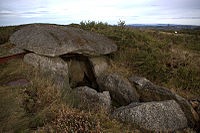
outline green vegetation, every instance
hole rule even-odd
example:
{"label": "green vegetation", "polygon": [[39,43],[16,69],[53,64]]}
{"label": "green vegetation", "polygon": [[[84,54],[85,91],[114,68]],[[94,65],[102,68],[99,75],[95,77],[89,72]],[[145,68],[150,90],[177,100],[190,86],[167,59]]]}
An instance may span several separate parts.
{"label": "green vegetation", "polygon": [[[66,130],[70,131],[107,132],[129,132],[137,129],[137,125],[130,125],[126,123],[122,123],[114,120],[110,120],[103,111],[96,108],[90,108],[88,103],[84,103],[73,93],[59,91],[58,86],[52,84],[51,79],[46,79],[47,76],[41,74],[34,68],[26,64],[20,59],[16,59],[4,64],[0,64],[0,118],[0,132],[65,132]],[[186,98],[200,97],[200,45],[199,43],[200,39],[199,35],[200,31],[197,30],[195,34],[187,32],[186,31],[176,35],[168,32],[151,30],[143,30],[127,27],[125,26],[125,22],[120,21],[118,26],[111,26],[106,23],[98,22],[100,23],[90,22],[81,22],[80,25],[72,24],[71,26],[77,27],[102,34],[113,40],[118,46],[118,51],[108,56],[110,60],[111,66],[110,72],[117,72],[125,77],[128,77],[134,74],[140,76],[144,76],[156,84],[170,88]],[[0,55],[6,55],[8,51],[12,46],[8,41],[9,36],[21,26],[17,27],[0,27],[0,44],[5,43],[0,46]],[[3,86],[7,83],[20,78],[25,78],[29,80],[30,84],[26,86],[10,87]],[[193,132],[189,129],[187,132]]]}
{"label": "green vegetation", "polygon": [[200,96],[200,47],[199,40],[200,42],[199,30],[196,30],[196,35],[186,33],[178,34],[174,34],[167,32],[163,32],[151,30],[143,30],[127,27],[125,27],[125,23],[122,21],[120,21],[118,26],[110,26],[107,24],[93,22],[87,21],[89,22],[81,22],[79,27],[88,30],[102,34],[115,41],[119,48],[117,52],[110,56],[113,67],[111,71],[116,71],[125,76],[130,76],[133,74],[146,77],[153,82],[159,85],[166,86],[164,87],[172,88],[176,91],[187,91],[187,93],[193,94],[198,97]]}
{"label": "green vegetation", "polygon": [[3,56],[7,56],[8,55],[9,56],[10,55],[9,50],[14,47],[14,45],[8,42],[7,41],[4,45],[0,45],[0,57]]}
{"label": "green vegetation", "polygon": [[[9,55],[9,50],[14,46],[8,42],[9,40],[10,35],[16,31],[19,27],[15,26],[8,26],[4,27],[0,27],[0,56],[4,56]],[[4,45],[2,44],[7,43]]]}
{"label": "green vegetation", "polygon": [[181,30],[179,31],[181,34],[185,34],[199,36],[200,34],[200,28],[197,28],[192,30],[188,29]]}
{"label": "green vegetation", "polygon": [[[103,111],[96,108],[95,107],[89,108],[89,102],[88,104],[80,100],[75,93],[70,93],[69,91],[61,92],[58,87],[52,84],[51,79],[47,79],[45,75],[41,75],[37,70],[30,66],[26,64],[20,59],[12,60],[5,64],[1,64],[0,67],[1,72],[0,75],[0,106],[1,104],[0,113],[0,132],[53,132],[64,132],[68,131],[75,132],[75,131],[82,132],[119,132],[133,130],[133,126],[127,124],[123,124],[114,120],[110,120],[110,119]],[[20,78],[25,78],[30,81],[30,85],[14,87],[6,87],[5,84],[6,83]]]}
{"label": "green vegetation", "polygon": [[7,26],[9,27],[5,26],[7,27],[0,27],[0,45],[7,42],[10,36],[13,32],[17,30],[17,27],[15,26]]}

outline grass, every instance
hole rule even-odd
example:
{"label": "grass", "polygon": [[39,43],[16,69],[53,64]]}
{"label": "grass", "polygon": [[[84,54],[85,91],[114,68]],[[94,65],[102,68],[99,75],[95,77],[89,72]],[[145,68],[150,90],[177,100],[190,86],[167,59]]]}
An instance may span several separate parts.
{"label": "grass", "polygon": [[16,31],[18,27],[16,26],[6,26],[4,27],[0,27],[0,45],[5,43],[8,42],[10,35]]}
{"label": "grass", "polygon": [[200,37],[200,30],[195,30],[195,32],[192,30],[181,32],[181,34],[174,34],[166,32],[153,30],[142,30],[134,28],[126,27],[124,22],[119,22],[119,26],[110,26],[107,24],[93,22],[87,21],[89,22],[81,22],[79,26],[75,25],[76,26],[84,29],[102,34],[113,40],[118,46],[118,51],[110,56],[111,61],[113,66],[110,71],[119,72],[122,76],[128,77],[134,74],[139,76],[143,76],[147,78],[156,84],[170,88],[175,89],[178,93],[186,90],[188,95],[192,97],[199,97],[200,95],[200,58],[200,43],[199,45]]}
{"label": "grass", "polygon": [[7,56],[8,55],[9,56],[10,55],[9,50],[14,47],[14,45],[8,42],[7,42],[2,45],[0,45],[0,57],[3,56]]}
{"label": "grass", "polygon": [[[90,132],[137,132],[138,126],[120,122],[115,120],[111,120],[102,110],[96,107],[91,108],[89,103],[85,103],[74,93],[72,93],[68,88],[66,92],[59,91],[58,86],[52,84],[51,79],[46,75],[41,74],[34,68],[26,64],[20,59],[16,59],[0,65],[0,106],[0,132],[56,132],[77,131],[81,132],[85,131]],[[143,30],[125,27],[125,23],[121,21],[118,26],[111,26],[106,23],[86,22],[81,22],[79,26],[74,24],[70,26],[83,28],[83,29],[102,34],[113,40],[118,46],[118,51],[108,56],[111,66],[108,72],[117,72],[124,77],[128,77],[134,74],[139,76],[143,76],[149,79],[156,84],[170,88],[179,94],[187,98],[200,98],[200,63],[199,34],[199,30],[194,31],[185,31],[181,33],[181,35],[168,34],[168,32],[149,30]],[[4,85],[9,82],[21,78],[25,78],[31,83],[27,86],[7,87]],[[6,55],[9,50],[13,46],[9,42],[7,37],[0,46],[0,55]],[[20,27],[1,27],[0,38],[5,38]],[[186,132],[190,132],[190,129],[183,131]]]}
{"label": "grass", "polygon": [[[0,106],[1,104],[0,113],[0,132],[46,132],[50,131],[55,132],[64,132],[68,131],[75,132],[75,131],[82,132],[116,132],[129,131],[133,130],[133,126],[129,124],[124,124],[114,120],[111,120],[102,110],[98,110],[94,108],[89,108],[87,103],[83,103],[74,93],[70,93],[69,89],[63,93],[59,89],[59,88],[51,83],[51,78],[47,79],[45,76],[40,74],[37,70],[30,66],[26,64],[20,59],[16,59],[0,65]],[[29,79],[30,85],[25,86],[11,87],[7,87],[3,84],[15,80],[20,78],[24,78]]]}

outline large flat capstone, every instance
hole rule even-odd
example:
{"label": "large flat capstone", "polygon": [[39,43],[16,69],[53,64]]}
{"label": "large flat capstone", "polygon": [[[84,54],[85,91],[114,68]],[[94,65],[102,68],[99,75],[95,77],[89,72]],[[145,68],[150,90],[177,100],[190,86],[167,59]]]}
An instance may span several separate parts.
{"label": "large flat capstone", "polygon": [[114,43],[114,42],[103,36],[98,34],[87,31],[77,28],[66,26],[47,25],[41,24],[36,24],[32,25],[26,26],[19,30],[14,33],[10,38],[11,43],[15,44],[17,48],[33,52],[40,55],[53,56],[51,57],[59,56],[65,54],[80,54],[90,56],[96,56],[108,54],[113,52],[117,50],[117,46]]}

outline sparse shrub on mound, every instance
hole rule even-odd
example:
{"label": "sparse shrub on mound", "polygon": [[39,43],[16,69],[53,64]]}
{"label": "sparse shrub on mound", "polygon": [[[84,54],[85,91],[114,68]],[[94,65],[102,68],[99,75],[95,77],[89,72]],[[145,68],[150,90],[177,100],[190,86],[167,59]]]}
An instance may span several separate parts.
{"label": "sparse shrub on mound", "polygon": [[[105,29],[109,26],[108,23],[99,22],[91,21],[83,21],[81,22],[80,23],[80,27],[86,30],[94,31],[98,30],[96,31],[103,29]],[[77,26],[79,26],[78,24]]]}
{"label": "sparse shrub on mound", "polygon": [[[146,77],[155,83],[163,86],[180,89],[182,90],[185,89],[192,91],[193,94],[200,94],[200,81],[200,72],[199,43],[200,38],[197,36],[188,36],[188,34],[176,35],[172,34],[168,34],[168,32],[163,32],[151,30],[145,30],[128,27],[124,27],[125,23],[123,24],[119,22],[119,26],[113,26],[105,24],[103,26],[107,28],[96,28],[98,23],[88,21],[80,24],[81,28],[89,30],[102,34],[115,41],[118,46],[118,51],[110,56],[113,68],[112,67],[111,71],[117,71],[123,75],[128,76],[133,74]],[[194,32],[196,35],[199,31],[198,30]]]}

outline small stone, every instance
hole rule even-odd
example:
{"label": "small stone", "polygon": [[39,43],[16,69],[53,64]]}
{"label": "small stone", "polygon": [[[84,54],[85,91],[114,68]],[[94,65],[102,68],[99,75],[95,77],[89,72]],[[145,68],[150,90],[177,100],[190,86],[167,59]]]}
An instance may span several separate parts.
{"label": "small stone", "polygon": [[31,84],[30,83],[28,80],[24,79],[17,79],[19,80],[11,81],[5,84],[7,86],[23,86]]}
{"label": "small stone", "polygon": [[84,95],[87,99],[91,101],[96,101],[94,102],[98,103],[106,109],[111,109],[111,99],[110,95],[108,91],[98,92],[95,90],[86,86],[82,86],[84,87],[80,87],[73,89],[76,90],[80,93],[84,94]]}

